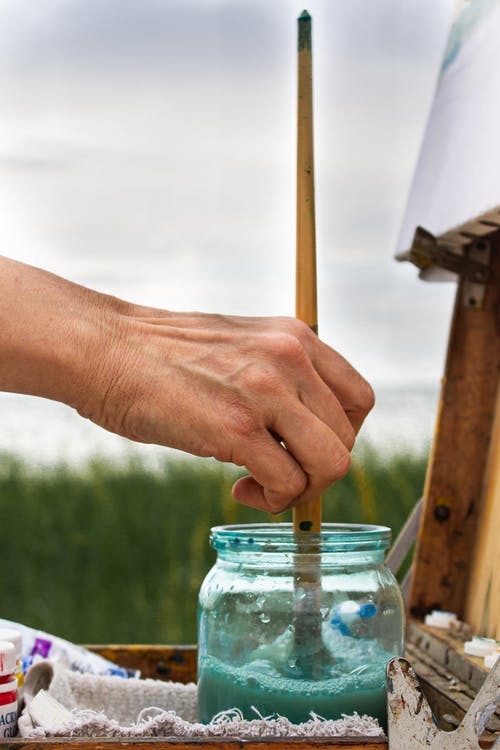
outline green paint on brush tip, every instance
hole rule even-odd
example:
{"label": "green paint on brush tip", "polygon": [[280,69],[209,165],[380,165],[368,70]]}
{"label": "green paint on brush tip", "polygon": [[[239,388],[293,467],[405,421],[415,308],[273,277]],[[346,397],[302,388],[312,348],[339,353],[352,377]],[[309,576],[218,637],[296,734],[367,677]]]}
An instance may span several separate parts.
{"label": "green paint on brush tip", "polygon": [[298,50],[311,50],[311,17],[305,9],[298,19]]}
{"label": "green paint on brush tip", "polygon": [[304,521],[300,522],[299,527],[301,531],[310,531],[313,525],[313,521]]}

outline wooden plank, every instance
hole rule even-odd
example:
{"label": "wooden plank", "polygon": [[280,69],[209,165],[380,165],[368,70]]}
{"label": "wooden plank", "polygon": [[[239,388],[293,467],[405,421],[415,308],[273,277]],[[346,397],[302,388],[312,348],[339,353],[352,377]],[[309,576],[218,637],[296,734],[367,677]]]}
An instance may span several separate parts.
{"label": "wooden plank", "polygon": [[97,652],[114,663],[127,668],[141,670],[141,677],[165,680],[170,680],[183,683],[196,682],[197,664],[197,646],[138,645],[92,645],[86,647],[93,651]]}
{"label": "wooden plank", "polygon": [[500,225],[500,207],[497,207],[492,210],[480,215],[477,219],[482,222],[487,222],[496,223]]}
{"label": "wooden plank", "polygon": [[453,674],[456,678],[466,685],[472,698],[479,691],[488,673],[484,665],[483,659],[465,654],[463,641],[443,629],[430,627],[411,620],[408,625],[407,638],[408,642],[422,653],[429,655],[435,665],[440,665],[442,669]]}
{"label": "wooden plank", "polygon": [[449,248],[452,251],[462,252],[464,247],[470,245],[471,241],[470,236],[464,234],[459,230],[451,230],[439,236],[439,244]]}
{"label": "wooden plank", "polygon": [[372,750],[387,750],[387,741],[368,739],[360,743],[359,739],[322,740],[321,742],[311,739],[306,741],[293,738],[270,740],[249,740],[229,738],[213,739],[207,740],[203,738],[181,739],[171,738],[158,740],[139,740],[119,742],[115,740],[97,739],[87,741],[71,739],[41,740],[31,740],[27,742],[20,740],[11,740],[2,744],[2,748],[12,748],[12,750],[38,750],[42,748],[49,750],[122,750],[127,747],[139,747],[143,750],[150,747],[159,750],[218,750],[285,750],[292,747],[296,750],[307,750],[311,748],[318,750],[334,750],[347,747],[351,750],[361,750],[368,747]]}
{"label": "wooden plank", "polygon": [[467,594],[465,610],[465,620],[470,623],[477,634],[500,639],[500,466],[500,392],[496,405],[489,459],[485,481],[483,506],[472,556],[471,572],[467,582]]}
{"label": "wooden plank", "polygon": [[464,235],[474,238],[488,238],[497,231],[498,227],[490,222],[483,222],[479,219],[475,221],[468,222],[467,225],[460,230]]}
{"label": "wooden plank", "polygon": [[462,281],[458,285],[436,429],[424,493],[424,506],[410,593],[410,612],[419,617],[433,609],[452,610],[463,619],[466,595],[465,584],[471,567],[471,548],[475,538],[480,511],[482,488],[496,399],[500,361],[500,341],[498,323],[498,307],[500,299],[500,231],[491,240],[493,281],[488,285],[483,308],[473,308],[462,305]]}
{"label": "wooden plank", "polygon": [[466,235],[470,235],[479,236],[484,230],[485,225],[495,226],[500,226],[500,206],[498,206],[493,209],[477,216],[470,220],[458,226],[450,228],[449,230],[439,235],[440,239],[446,238],[451,235],[463,232]]}

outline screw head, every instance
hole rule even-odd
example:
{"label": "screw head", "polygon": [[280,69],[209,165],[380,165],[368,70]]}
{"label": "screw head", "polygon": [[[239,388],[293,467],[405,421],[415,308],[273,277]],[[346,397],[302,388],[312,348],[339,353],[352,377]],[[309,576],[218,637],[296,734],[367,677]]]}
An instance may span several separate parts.
{"label": "screw head", "polygon": [[481,240],[477,240],[474,244],[474,249],[480,252],[482,252],[488,249],[489,247],[489,242],[483,239],[479,239]]}
{"label": "screw head", "polygon": [[450,508],[445,505],[440,504],[435,507],[434,511],[434,515],[437,521],[441,522],[445,521],[449,518],[450,514]]}

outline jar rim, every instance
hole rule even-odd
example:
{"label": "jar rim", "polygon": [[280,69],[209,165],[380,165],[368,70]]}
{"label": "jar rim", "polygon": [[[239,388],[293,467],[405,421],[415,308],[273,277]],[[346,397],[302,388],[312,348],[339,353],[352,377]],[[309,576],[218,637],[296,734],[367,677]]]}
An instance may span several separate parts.
{"label": "jar rim", "polygon": [[323,523],[319,533],[303,532],[295,533],[291,523],[263,523],[259,524],[243,524],[216,526],[211,529],[210,542],[216,550],[229,549],[236,552],[253,552],[280,553],[287,552],[330,553],[352,551],[384,550],[388,548],[391,540],[391,528],[380,525],[341,523]]}

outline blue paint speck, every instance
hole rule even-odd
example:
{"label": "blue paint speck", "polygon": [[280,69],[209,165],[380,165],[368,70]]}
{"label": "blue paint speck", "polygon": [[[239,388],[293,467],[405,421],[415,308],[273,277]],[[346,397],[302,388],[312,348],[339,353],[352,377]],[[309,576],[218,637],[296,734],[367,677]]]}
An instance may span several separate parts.
{"label": "blue paint speck", "polygon": [[360,606],[358,613],[361,618],[370,618],[374,616],[377,612],[376,604],[371,603],[367,603],[369,604],[364,604]]}
{"label": "blue paint speck", "polygon": [[337,617],[334,617],[330,622],[331,626],[345,636],[350,636],[351,632],[348,626]]}

